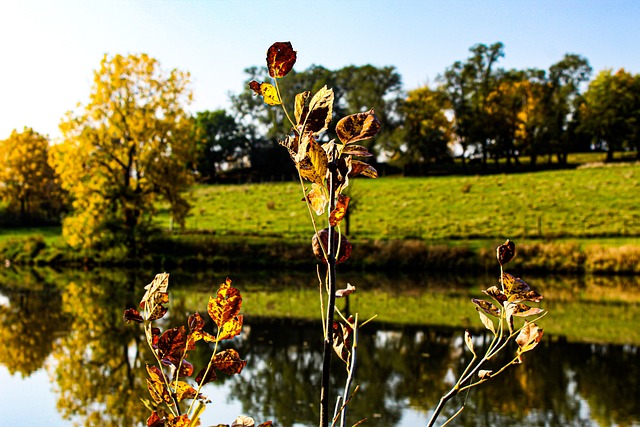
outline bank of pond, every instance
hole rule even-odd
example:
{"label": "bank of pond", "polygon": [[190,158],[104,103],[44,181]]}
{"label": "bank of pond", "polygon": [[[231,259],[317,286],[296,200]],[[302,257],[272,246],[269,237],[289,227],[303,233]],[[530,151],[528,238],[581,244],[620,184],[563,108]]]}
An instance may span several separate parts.
{"label": "bank of pond", "polygon": [[[4,268],[0,272],[0,412],[6,425],[41,426],[99,425],[104,426],[143,425],[149,413],[139,400],[148,397],[144,365],[152,361],[140,325],[123,323],[122,308],[136,304],[156,272],[127,270],[60,271],[51,269],[23,270]],[[546,330],[540,347],[525,356],[524,363],[470,393],[456,425],[496,427],[510,426],[633,425],[640,423],[640,410],[634,397],[640,395],[640,296],[639,277],[557,276],[522,276],[525,281],[545,297],[539,305],[550,312],[538,323]],[[471,276],[365,274],[344,272],[338,280],[355,285],[358,291],[350,296],[348,309],[341,299],[339,309],[358,313],[360,320],[379,315],[360,330],[356,381],[361,387],[350,409],[351,424],[367,416],[367,425],[404,427],[424,425],[435,404],[470,358],[463,339],[464,329],[469,329],[479,347],[490,341],[469,298],[480,296],[480,290],[497,283],[497,272]],[[208,298],[228,276],[242,293],[245,324],[242,334],[231,344],[248,363],[241,376],[222,377],[202,390],[212,401],[203,425],[228,424],[241,413],[285,427],[317,425],[318,387],[322,354],[318,283],[313,274],[210,270],[196,272],[179,269],[170,272],[170,313],[160,324],[163,329],[184,324],[189,313],[206,313]],[[189,359],[197,368],[206,363],[211,352],[197,350]],[[340,366],[336,366],[336,391],[343,380]],[[214,328],[208,318],[205,330]]]}
{"label": "bank of pond", "polygon": [[[278,237],[238,235],[217,236],[213,233],[164,234],[155,237],[133,253],[126,247],[104,248],[88,250],[70,248],[57,238],[47,238],[37,235],[0,239],[0,259],[5,265],[34,266],[50,266],[58,268],[140,268],[161,270],[214,268],[241,271],[248,268],[255,270],[292,270],[305,271],[314,270],[317,261],[311,251],[311,239],[304,241]],[[344,271],[361,272],[368,271],[422,274],[434,273],[459,275],[485,273],[492,270],[496,266],[495,248],[504,242],[504,238],[486,238],[473,240],[451,240],[444,242],[427,241],[418,239],[388,240],[353,239],[351,256],[340,268]],[[516,272],[547,275],[554,274],[640,275],[640,240],[635,238],[551,240],[525,239],[516,242],[517,255],[510,265]]]}

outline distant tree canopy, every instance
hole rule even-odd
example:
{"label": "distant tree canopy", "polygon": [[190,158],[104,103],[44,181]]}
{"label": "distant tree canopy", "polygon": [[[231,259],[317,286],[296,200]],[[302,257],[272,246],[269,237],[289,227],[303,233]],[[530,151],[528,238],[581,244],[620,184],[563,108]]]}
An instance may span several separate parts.
{"label": "distant tree canopy", "polygon": [[194,164],[193,121],[184,109],[191,99],[188,74],[177,70],[164,72],[157,61],[145,54],[124,56],[104,57],[95,76],[89,102],[79,113],[69,113],[60,126],[64,141],[54,147],[53,162],[64,189],[68,191],[73,200],[73,212],[63,221],[63,234],[71,245],[86,247],[107,244],[123,244],[131,251],[148,235],[157,200],[163,200],[168,204],[171,215],[180,224],[190,208],[182,192],[193,180],[187,166]]}
{"label": "distant tree canopy", "polygon": [[39,224],[45,222],[57,222],[64,205],[64,195],[57,177],[53,169],[48,162],[49,144],[48,139],[29,128],[25,128],[22,132],[13,131],[9,138],[0,142],[0,199],[6,203],[7,219],[21,225]]}
{"label": "distant tree canopy", "polygon": [[580,108],[583,129],[591,136],[593,144],[599,148],[607,151],[608,159],[612,159],[614,151],[627,150],[635,151],[640,160],[640,75],[633,75],[621,69],[615,73],[610,70],[602,70],[590,84],[581,101]]}
{"label": "distant tree canopy", "polygon": [[195,168],[201,182],[212,182],[218,174],[226,169],[249,166],[249,158],[251,146],[247,132],[238,121],[224,110],[208,111],[198,112],[195,118],[196,159]]}
{"label": "distant tree canopy", "polygon": [[[432,166],[451,162],[454,156],[460,156],[464,168],[469,158],[486,168],[489,161],[519,164],[521,156],[527,156],[531,166],[543,159],[565,165],[568,153],[595,149],[608,150],[610,159],[617,150],[637,150],[640,143],[639,78],[621,70],[617,74],[600,75],[587,86],[592,70],[587,59],[575,54],[567,54],[547,69],[504,69],[498,65],[505,54],[504,45],[499,42],[490,45],[478,44],[471,47],[467,59],[455,62],[438,77],[435,84],[403,92],[401,76],[394,67],[350,66],[336,70],[314,65],[303,71],[292,71],[279,87],[287,109],[292,110],[295,95],[308,89],[313,93],[325,85],[333,89],[335,96],[334,119],[356,112],[374,109],[382,125],[382,134],[368,142],[367,148],[379,158],[404,168],[406,173],[427,173]],[[286,171],[289,164],[286,153],[275,144],[278,138],[291,132],[280,108],[265,108],[246,84],[241,92],[231,97],[236,126],[241,126],[249,142],[248,149],[244,142],[234,144],[254,170],[268,169]],[[248,75],[247,81],[269,81],[266,68],[252,67],[245,70]],[[335,135],[331,126],[323,138],[332,139]]]}
{"label": "distant tree canopy", "polygon": [[[368,148],[378,155],[394,149],[393,134],[400,123],[399,105],[402,98],[402,84],[400,75],[393,66],[377,67],[370,65],[345,67],[338,70],[330,70],[321,66],[313,65],[303,71],[291,71],[281,83],[280,90],[287,109],[293,112],[293,104],[296,94],[308,90],[314,93],[326,85],[334,90],[333,121],[324,137],[328,139],[335,138],[334,126],[340,118],[350,114],[374,109],[382,125],[383,130],[375,140],[364,141]],[[254,95],[247,85],[251,81],[269,81],[266,67],[252,67],[245,70],[248,76],[243,92],[232,97],[233,108],[242,123],[253,132],[251,138],[254,142],[251,157],[252,167],[261,164],[261,159],[269,158],[272,169],[285,170],[291,168],[288,154],[274,143],[281,137],[291,132],[280,108],[264,108],[263,101]]]}

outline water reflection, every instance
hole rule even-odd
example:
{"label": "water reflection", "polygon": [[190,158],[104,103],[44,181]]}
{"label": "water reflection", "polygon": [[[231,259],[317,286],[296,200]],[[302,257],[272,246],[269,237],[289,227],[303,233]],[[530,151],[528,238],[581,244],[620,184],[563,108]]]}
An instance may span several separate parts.
{"label": "water reflection", "polygon": [[[50,367],[59,412],[65,419],[83,426],[143,425],[149,412],[139,403],[141,398],[148,398],[143,364],[151,360],[139,327],[122,323],[122,309],[139,301],[141,288],[150,278],[123,271],[84,273],[63,273],[47,271],[0,278],[0,336],[3,346],[0,361],[18,379],[39,369],[48,356],[54,361]],[[454,424],[462,426],[532,426],[637,425],[640,421],[637,398],[640,394],[640,349],[635,346],[623,346],[567,343],[556,337],[545,337],[540,347],[526,357],[525,363],[484,387],[473,390],[466,401],[466,409]],[[350,406],[349,423],[368,417],[367,426],[412,426],[425,424],[430,411],[468,361],[468,354],[463,348],[461,330],[416,326],[399,327],[372,322],[360,334],[357,379],[361,388]],[[317,424],[321,329],[319,324],[291,320],[248,317],[244,332],[234,345],[249,364],[241,376],[221,379],[231,400],[241,403],[244,412],[260,420],[274,419],[280,427],[313,426]],[[203,307],[188,307],[187,297],[191,292],[176,292],[173,297],[171,324],[183,321],[182,315]],[[572,300],[576,294],[565,289],[592,287],[596,284],[567,284],[545,281],[558,299]],[[257,279],[243,283],[248,289],[246,296],[260,283],[270,286],[287,286],[283,279]],[[191,280],[199,280],[201,290],[211,288],[211,281],[178,274],[176,280],[185,291]],[[599,285],[630,293],[633,289],[625,282]],[[196,366],[204,364],[208,353],[195,352],[191,359]],[[342,368],[337,362],[334,397],[342,383]],[[395,287],[411,286],[409,280],[395,279]],[[372,282],[384,285],[384,278],[369,277]],[[426,288],[434,286],[434,281],[417,285]],[[458,408],[451,405],[444,414],[450,414]],[[213,407],[219,408],[226,403],[215,401]],[[464,281],[459,281],[456,286],[465,287]],[[289,279],[300,285],[300,278]]]}

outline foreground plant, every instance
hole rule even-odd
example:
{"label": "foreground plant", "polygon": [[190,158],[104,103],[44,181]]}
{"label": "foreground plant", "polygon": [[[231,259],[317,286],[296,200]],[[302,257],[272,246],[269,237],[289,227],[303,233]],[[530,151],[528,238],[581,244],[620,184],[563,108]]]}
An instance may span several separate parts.
{"label": "foreground plant", "polygon": [[[488,381],[506,370],[510,366],[523,363],[523,354],[534,349],[543,337],[543,330],[535,322],[547,314],[547,310],[527,305],[528,302],[540,302],[543,297],[522,280],[504,272],[503,266],[515,257],[515,243],[508,240],[497,248],[496,254],[500,269],[499,286],[492,286],[482,292],[492,298],[495,303],[480,299],[472,299],[484,327],[493,334],[493,339],[482,356],[477,353],[470,333],[465,330],[465,345],[474,356],[451,390],[443,396],[435,409],[427,426],[432,427],[445,405],[454,397],[462,392],[467,392],[472,388]],[[503,365],[493,369],[486,369],[487,363],[496,359],[498,354],[508,348],[512,348],[514,341],[516,345],[515,355]],[[442,426],[446,425],[464,410],[464,403]],[[525,319],[516,324],[516,318]],[[535,316],[533,322],[526,319]]]}
{"label": "foreground plant", "polygon": [[[321,308],[324,320],[324,342],[320,410],[320,427],[328,427],[330,420],[330,401],[329,390],[331,357],[333,350],[344,361],[347,372],[347,381],[342,395],[337,398],[330,425],[346,426],[346,410],[348,402],[356,389],[351,389],[355,368],[358,324],[357,317],[346,319],[335,306],[336,297],[345,297],[356,290],[351,284],[342,290],[337,290],[336,265],[347,260],[351,254],[352,246],[345,236],[341,234],[340,227],[349,207],[349,197],[344,194],[350,178],[359,175],[376,178],[378,173],[372,166],[353,157],[369,157],[373,155],[363,146],[354,143],[374,137],[380,131],[380,123],[372,110],[347,116],[338,121],[335,130],[339,139],[322,142],[321,136],[327,129],[332,119],[334,96],[333,90],[324,86],[313,95],[308,90],[297,94],[293,104],[293,116],[289,113],[282,99],[278,81],[291,71],[298,56],[289,42],[276,42],[268,49],[266,59],[268,71],[273,83],[252,81],[248,86],[270,106],[280,106],[291,125],[291,132],[280,144],[286,148],[297,169],[303,194],[314,230],[312,241],[313,252],[325,266],[324,278],[319,267],[318,272],[321,294]],[[327,227],[320,230],[316,221],[322,215],[326,216]],[[342,321],[333,320],[337,311]]]}
{"label": "foreground plant", "polygon": [[[169,273],[156,274],[153,281],[145,287],[146,291],[139,305],[142,313],[135,308],[125,309],[124,318],[127,322],[132,321],[143,324],[147,344],[155,358],[155,364],[147,365],[147,385],[152,400],[143,402],[152,412],[146,423],[148,427],[188,427],[200,425],[199,419],[209,401],[201,392],[202,386],[216,380],[219,372],[229,375],[239,374],[246,365],[246,361],[241,359],[236,350],[232,349],[219,350],[219,342],[233,339],[241,333],[244,318],[240,313],[242,297],[239,291],[231,285],[231,279],[220,285],[216,297],[210,297],[207,307],[207,312],[216,326],[213,335],[205,330],[205,320],[196,312],[188,317],[187,326],[174,327],[163,332],[159,327],[154,326],[154,322],[164,317],[168,310],[169,296],[168,291]],[[194,367],[187,359],[188,352],[195,350],[197,341],[213,345],[213,351],[208,365],[200,370],[194,378],[195,385],[186,380],[194,374]],[[231,426],[254,426],[253,419],[241,415]],[[273,424],[269,421],[258,426],[263,427],[271,426]],[[218,427],[230,427],[222,424]]]}

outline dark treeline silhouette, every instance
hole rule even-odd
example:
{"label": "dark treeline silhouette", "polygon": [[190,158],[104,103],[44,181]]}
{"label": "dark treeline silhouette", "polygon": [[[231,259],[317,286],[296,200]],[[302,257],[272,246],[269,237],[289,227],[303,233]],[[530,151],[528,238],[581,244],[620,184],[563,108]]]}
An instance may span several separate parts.
{"label": "dark treeline silhouette", "polygon": [[[349,66],[334,71],[314,64],[304,71],[294,72],[280,85],[283,102],[292,111],[295,95],[310,87],[313,94],[325,84],[335,91],[334,123],[347,114],[374,109],[382,124],[383,132],[366,147],[377,155],[371,161],[378,167],[384,161],[383,173],[402,173],[409,175],[527,171],[545,168],[567,167],[569,153],[606,152],[607,161],[613,160],[614,152],[632,152],[637,158],[640,144],[640,76],[621,71],[603,70],[591,82],[592,70],[587,59],[577,54],[567,54],[547,70],[531,68],[523,70],[501,68],[499,60],[505,56],[503,43],[477,44],[470,48],[468,57],[446,68],[433,85],[402,91],[402,78],[394,67]],[[201,148],[204,157],[217,159],[215,169],[197,168],[203,181],[230,182],[292,179],[296,176],[285,151],[277,144],[278,138],[291,131],[280,109],[264,107],[262,99],[254,95],[247,85],[250,80],[270,81],[265,68],[252,67],[245,70],[248,76],[244,90],[232,96],[231,111],[205,112],[198,115],[199,119],[208,115],[229,115],[236,127],[230,134],[243,136],[219,141],[227,130],[221,126],[197,124],[204,130]],[[331,128],[323,138],[329,140],[335,136]]]}

